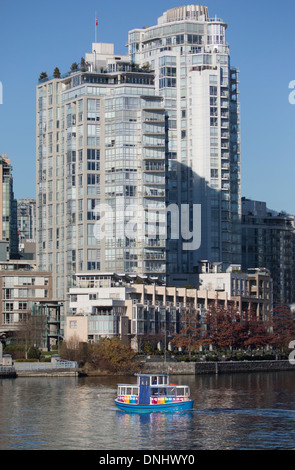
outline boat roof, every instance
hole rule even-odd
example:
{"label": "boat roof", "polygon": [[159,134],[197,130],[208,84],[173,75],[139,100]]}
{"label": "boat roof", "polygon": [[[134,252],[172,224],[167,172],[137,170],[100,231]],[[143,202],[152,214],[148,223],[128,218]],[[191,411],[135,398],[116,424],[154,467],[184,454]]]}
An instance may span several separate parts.
{"label": "boat roof", "polygon": [[152,377],[157,376],[164,376],[166,377],[170,375],[168,374],[155,373],[151,374],[138,373],[133,375],[138,376],[145,376],[149,377],[154,376]]}
{"label": "boat roof", "polygon": [[[169,377],[169,374],[154,373],[154,374],[136,373],[135,372],[134,376],[139,377]],[[118,383],[117,386],[124,386],[131,387],[138,386],[138,384],[134,384]]]}

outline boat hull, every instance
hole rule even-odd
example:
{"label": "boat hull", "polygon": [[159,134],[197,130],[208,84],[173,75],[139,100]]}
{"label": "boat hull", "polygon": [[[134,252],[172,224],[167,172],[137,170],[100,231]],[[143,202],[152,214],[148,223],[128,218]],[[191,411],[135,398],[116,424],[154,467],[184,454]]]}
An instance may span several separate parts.
{"label": "boat hull", "polygon": [[167,411],[178,411],[189,410],[193,408],[193,400],[188,400],[181,402],[169,403],[163,404],[141,405],[136,404],[124,403],[115,400],[115,403],[118,408],[123,411],[137,413],[147,413]]}

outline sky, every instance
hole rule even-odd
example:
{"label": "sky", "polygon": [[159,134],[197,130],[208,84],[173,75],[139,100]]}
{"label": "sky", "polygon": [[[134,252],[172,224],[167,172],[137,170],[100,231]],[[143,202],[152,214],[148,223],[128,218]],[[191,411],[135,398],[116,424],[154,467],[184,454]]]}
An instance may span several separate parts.
{"label": "sky", "polygon": [[[154,25],[165,10],[194,2],[179,0],[150,0],[146,2],[135,0],[114,1],[88,0],[53,0],[46,2],[34,0],[1,0],[0,7],[0,155],[6,154],[13,166],[14,192],[17,199],[25,197],[36,198],[36,143],[36,88],[40,73],[44,71],[50,76],[57,65],[63,74],[69,70],[73,62],[79,63],[86,52],[91,52],[95,36],[95,12],[98,18],[97,41],[115,44],[115,53],[127,54],[128,30]],[[231,65],[239,68],[241,116],[241,138],[242,196],[266,202],[268,207],[275,210],[295,214],[294,190],[295,170],[294,138],[295,134],[295,104],[290,103],[289,96],[292,91],[289,87],[290,82],[295,81],[294,53],[295,47],[295,0],[286,0],[279,2],[272,0],[200,0],[195,2],[208,7],[210,17],[222,18],[228,25],[226,41],[230,44]]]}

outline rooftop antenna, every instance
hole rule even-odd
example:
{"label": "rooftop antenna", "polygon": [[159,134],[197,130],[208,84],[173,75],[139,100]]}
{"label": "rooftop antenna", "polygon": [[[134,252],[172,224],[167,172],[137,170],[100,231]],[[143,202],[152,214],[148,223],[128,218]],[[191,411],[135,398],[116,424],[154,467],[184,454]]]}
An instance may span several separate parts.
{"label": "rooftop antenna", "polygon": [[97,25],[98,27],[97,13],[95,13],[95,44],[97,41]]}

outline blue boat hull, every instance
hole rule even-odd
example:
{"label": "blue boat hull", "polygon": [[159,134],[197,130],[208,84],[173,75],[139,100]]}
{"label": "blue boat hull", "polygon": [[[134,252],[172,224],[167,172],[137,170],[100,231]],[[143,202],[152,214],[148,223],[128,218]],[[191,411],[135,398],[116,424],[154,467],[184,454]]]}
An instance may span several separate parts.
{"label": "blue boat hull", "polygon": [[115,403],[118,408],[123,411],[137,413],[148,413],[166,411],[178,411],[189,410],[193,408],[193,400],[188,400],[183,402],[171,403],[162,404],[148,405],[141,405],[118,402],[116,399]]}

